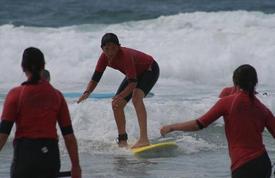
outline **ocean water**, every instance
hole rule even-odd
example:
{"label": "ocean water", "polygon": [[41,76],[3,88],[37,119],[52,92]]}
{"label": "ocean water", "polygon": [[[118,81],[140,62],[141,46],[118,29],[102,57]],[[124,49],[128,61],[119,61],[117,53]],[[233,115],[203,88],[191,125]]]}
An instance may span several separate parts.
{"label": "ocean water", "polygon": [[[194,119],[205,113],[218,99],[219,93],[223,87],[232,85],[232,73],[235,68],[244,63],[252,64],[258,70],[259,82],[257,88],[259,97],[275,114],[275,62],[274,58],[275,54],[275,2],[271,0],[172,0],[168,1],[154,0],[117,0],[103,1],[95,0],[91,1],[61,0],[57,2],[52,0],[43,2],[31,0],[25,1],[13,0],[0,0],[0,111],[2,111],[4,98],[9,89],[21,83],[25,78],[20,66],[22,51],[31,45],[40,48],[44,53],[46,60],[46,68],[51,72],[52,84],[64,93],[83,92],[92,74],[98,58],[101,52],[100,45],[100,39],[105,32],[113,32],[117,34],[122,45],[128,47],[140,50],[152,55],[159,63],[161,74],[158,82],[152,91],[155,96],[145,99],[148,115],[148,132],[151,140],[156,140],[160,139],[159,129],[162,125]],[[111,107],[111,99],[90,99],[80,104],[76,104],[76,98],[66,97],[72,118],[75,133],[78,139],[81,163],[84,178],[107,178],[111,177],[124,178],[128,177],[139,178],[157,178],[161,177],[178,178],[230,178],[230,163],[224,131],[222,117],[208,128],[198,132],[190,133],[177,132],[170,134],[168,138],[175,139],[179,147],[173,156],[147,159],[135,157],[129,150],[118,148],[114,140],[117,134]],[[115,92],[123,77],[120,73],[109,68],[105,73],[95,92],[100,93],[105,92],[110,93]],[[12,157],[12,148],[13,130],[8,142],[0,153],[0,178],[9,178],[9,169]],[[125,110],[127,121],[127,129],[130,144],[134,143],[138,137],[139,133],[137,121],[133,105],[129,103]],[[268,132],[264,132],[264,141],[271,159],[275,163],[275,147],[274,140]],[[67,170],[71,167],[62,138],[60,144],[62,156],[62,170]]]}

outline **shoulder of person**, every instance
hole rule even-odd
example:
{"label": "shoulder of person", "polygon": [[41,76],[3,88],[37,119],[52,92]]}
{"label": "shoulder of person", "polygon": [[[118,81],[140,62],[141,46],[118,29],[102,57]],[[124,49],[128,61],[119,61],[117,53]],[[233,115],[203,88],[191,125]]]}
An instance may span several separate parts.
{"label": "shoulder of person", "polygon": [[98,61],[107,61],[107,57],[104,53],[103,51],[100,55],[100,58],[99,56]]}
{"label": "shoulder of person", "polygon": [[9,101],[13,100],[14,101],[18,99],[21,92],[23,88],[23,86],[18,86],[16,87],[15,87],[9,90],[6,96],[6,100],[10,100]]}
{"label": "shoulder of person", "polygon": [[224,87],[221,91],[219,95],[220,98],[227,96],[231,94],[232,94],[235,89],[235,87],[233,86],[229,87]]}
{"label": "shoulder of person", "polygon": [[53,87],[57,94],[63,97],[64,97],[62,92],[60,90]]}
{"label": "shoulder of person", "polygon": [[135,56],[137,52],[138,54],[140,51],[130,48],[124,47],[120,47],[120,51],[122,55],[129,56]]}
{"label": "shoulder of person", "polygon": [[15,86],[17,87],[13,87],[13,88],[9,90],[8,94],[19,94],[21,90],[22,90],[24,86]]}

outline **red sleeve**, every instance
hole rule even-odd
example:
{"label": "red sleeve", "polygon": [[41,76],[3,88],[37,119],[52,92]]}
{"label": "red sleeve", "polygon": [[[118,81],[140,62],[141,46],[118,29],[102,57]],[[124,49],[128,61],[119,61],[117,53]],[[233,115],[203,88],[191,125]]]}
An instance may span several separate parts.
{"label": "red sleeve", "polygon": [[103,73],[105,70],[108,64],[108,61],[105,55],[103,54],[105,53],[102,53],[98,60],[95,71]]}
{"label": "red sleeve", "polygon": [[19,88],[15,88],[15,89],[10,90],[7,95],[5,100],[2,114],[1,119],[1,120],[14,121],[15,121],[17,117],[18,107],[18,102],[19,90],[20,92]]}
{"label": "red sleeve", "polygon": [[60,107],[58,115],[58,123],[60,128],[63,128],[71,125],[71,120],[69,110],[66,102],[62,94],[60,92],[61,102]]}
{"label": "red sleeve", "polygon": [[275,118],[271,111],[270,110],[266,108],[267,110],[266,124],[265,122],[266,127],[273,137],[274,139],[275,137]]}
{"label": "red sleeve", "polygon": [[203,126],[205,128],[212,123],[217,120],[217,119],[225,114],[225,104],[224,100],[220,99],[209,111],[198,119],[198,120]]}
{"label": "red sleeve", "polygon": [[127,54],[128,56],[126,59],[125,63],[126,75],[126,76],[128,80],[131,79],[137,79],[136,68],[134,60],[134,57],[129,54]]}

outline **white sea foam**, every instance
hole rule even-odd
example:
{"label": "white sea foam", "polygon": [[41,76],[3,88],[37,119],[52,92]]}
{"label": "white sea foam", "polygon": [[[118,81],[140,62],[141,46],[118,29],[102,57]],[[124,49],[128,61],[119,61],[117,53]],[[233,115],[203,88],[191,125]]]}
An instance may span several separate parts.
{"label": "white sea foam", "polygon": [[[10,25],[0,26],[0,84],[0,91],[6,91],[13,86],[19,84],[25,78],[20,68],[20,63],[23,50],[30,46],[36,46],[44,52],[46,60],[46,67],[51,73],[53,85],[64,91],[83,91],[90,78],[96,64],[97,59],[101,52],[100,45],[101,36],[106,32],[115,32],[119,37],[122,45],[140,50],[152,55],[158,61],[161,71],[159,82],[153,91],[156,95],[152,98],[145,100],[148,110],[148,120],[149,134],[151,138],[159,137],[159,129],[163,124],[177,122],[196,118],[205,112],[217,99],[219,89],[226,85],[231,85],[232,71],[241,64],[249,63],[256,67],[259,77],[259,90],[270,90],[274,85],[275,57],[275,37],[274,33],[275,25],[275,15],[256,12],[234,11],[236,12],[223,12],[209,13],[199,12],[182,14],[157,18],[157,19],[109,25],[87,25],[57,28],[17,27]],[[109,98],[104,100],[89,100],[79,105],[72,100],[68,100],[73,122],[77,137],[84,140],[92,140],[91,144],[101,140],[105,144],[112,144],[117,133]],[[110,68],[104,75],[96,91],[115,91],[123,76]],[[138,125],[133,105],[126,106],[127,128],[131,144],[138,136]],[[262,100],[275,111],[274,95],[268,97],[262,96]],[[202,147],[206,146],[205,141],[201,141]]]}
{"label": "white sea foam", "polygon": [[[110,25],[89,25],[55,28],[15,27],[11,25],[6,25],[0,26],[0,35],[1,39],[0,44],[1,49],[0,54],[0,66],[1,74],[0,76],[1,88],[10,86],[11,84],[20,82],[24,77],[20,69],[20,62],[22,53],[25,48],[31,46],[39,47],[44,53],[47,61],[47,68],[52,72],[53,84],[66,88],[85,84],[90,77],[97,59],[101,52],[100,45],[100,38],[106,32],[115,32],[119,37],[122,45],[125,46],[138,49],[153,55],[159,63],[161,68],[161,79],[165,79],[178,80],[184,82],[188,81],[206,84],[220,84],[231,83],[231,78],[232,70],[242,63],[250,63],[258,69],[259,73],[260,82],[264,84],[271,84],[274,78],[271,72],[274,71],[275,65],[274,59],[275,53],[275,42],[274,27],[275,15],[256,12],[234,11],[236,12],[228,12],[206,13],[201,12],[181,14],[150,20]],[[113,71],[109,69],[103,82],[108,83],[121,79],[121,75],[112,75]]]}

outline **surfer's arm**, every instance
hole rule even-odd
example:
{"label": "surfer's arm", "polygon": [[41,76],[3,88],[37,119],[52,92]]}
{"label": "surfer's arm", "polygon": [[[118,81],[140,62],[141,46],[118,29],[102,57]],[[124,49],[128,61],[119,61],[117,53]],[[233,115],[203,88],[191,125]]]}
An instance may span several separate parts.
{"label": "surfer's arm", "polygon": [[88,85],[84,93],[84,94],[86,93],[90,95],[90,93],[92,93],[96,87],[101,78],[103,74],[103,72],[98,72],[100,71],[95,70],[89,83],[88,84]]}
{"label": "surfer's arm", "polygon": [[172,124],[171,131],[178,131],[176,130],[183,131],[195,131],[200,129],[199,125],[198,124],[197,120],[190,120],[192,121],[187,121],[182,123],[174,124]]}
{"label": "surfer's arm", "polygon": [[91,80],[88,84],[88,85],[86,89],[83,94],[89,94],[89,95],[93,92],[96,87],[98,83],[97,81]]}
{"label": "surfer's arm", "polygon": [[91,93],[93,92],[97,85],[97,84],[100,80],[107,66],[108,62],[108,60],[104,54],[105,53],[102,53],[98,61],[94,72],[91,78],[91,79],[88,84],[86,89],[83,93],[82,95],[77,102],[78,103],[79,103],[84,100],[88,98]]}
{"label": "surfer's arm", "polygon": [[0,149],[1,151],[6,142],[14,124],[15,120],[15,119],[17,116],[18,110],[17,108],[18,94],[17,90],[14,89],[10,91],[6,97],[2,113],[0,125]]}
{"label": "surfer's arm", "polygon": [[90,82],[88,84],[86,89],[81,96],[77,102],[78,103],[79,103],[84,100],[88,98],[91,93],[93,92],[96,87],[98,82],[94,81],[95,80],[90,80]]}
{"label": "surfer's arm", "polygon": [[68,134],[63,136],[64,138],[65,144],[69,154],[72,166],[71,170],[72,176],[73,177],[81,178],[81,168],[79,162],[78,150],[77,146],[77,142],[75,137],[74,134]]}
{"label": "surfer's arm", "polygon": [[163,126],[160,130],[161,135],[163,136],[171,132],[176,131],[193,131],[200,130],[201,128],[201,127],[198,122],[198,120],[190,120],[192,121],[188,121],[181,123],[177,123],[169,125],[167,125]]}
{"label": "surfer's arm", "polygon": [[2,120],[0,124],[0,150],[1,152],[2,148],[5,144],[12,129],[14,121],[13,123],[13,121],[3,120]]}

